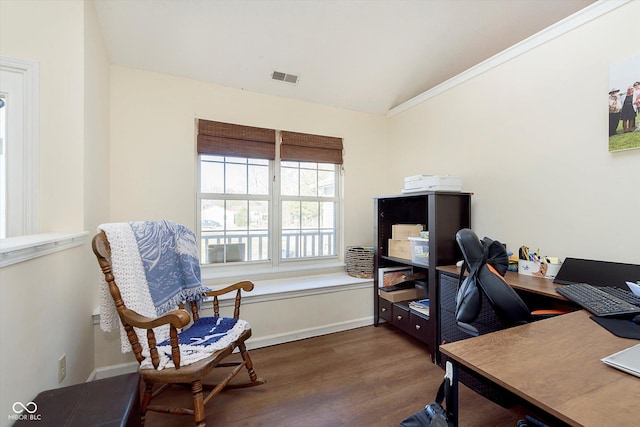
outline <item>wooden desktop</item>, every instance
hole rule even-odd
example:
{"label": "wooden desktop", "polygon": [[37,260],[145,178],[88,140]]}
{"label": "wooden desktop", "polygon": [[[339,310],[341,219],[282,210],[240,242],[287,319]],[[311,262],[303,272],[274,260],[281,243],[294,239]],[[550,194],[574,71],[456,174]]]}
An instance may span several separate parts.
{"label": "wooden desktop", "polygon": [[[554,284],[552,279],[542,277],[525,275],[512,271],[507,271],[505,275],[506,282],[514,289],[534,295],[539,295],[551,300],[568,301],[565,297],[557,293],[555,290],[559,285]],[[438,266],[437,271],[459,276],[461,269],[452,264],[448,266]]]}
{"label": "wooden desktop", "polygon": [[454,391],[453,408],[448,408],[454,415],[455,423],[465,424],[464,420],[457,420],[457,368],[461,365],[485,377],[523,401],[555,419],[572,426],[624,426],[638,422],[637,404],[640,388],[640,379],[605,365],[600,359],[636,344],[637,340],[618,338],[589,318],[590,314],[582,309],[567,314],[440,346],[440,350],[454,364]]}

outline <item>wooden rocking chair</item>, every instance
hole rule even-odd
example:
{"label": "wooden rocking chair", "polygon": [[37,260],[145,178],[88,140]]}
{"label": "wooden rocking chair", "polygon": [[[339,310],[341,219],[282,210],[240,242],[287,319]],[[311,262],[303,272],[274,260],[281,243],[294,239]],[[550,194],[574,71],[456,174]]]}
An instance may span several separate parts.
{"label": "wooden rocking chair", "polygon": [[[139,314],[125,306],[118,286],[115,281],[112,269],[110,244],[105,233],[101,231],[93,238],[92,247],[103,273],[118,314],[123,325],[134,353],[139,363],[143,362],[142,347],[133,328],[140,328],[147,331],[147,340],[153,365],[150,369],[139,366],[138,370],[144,382],[144,392],[141,402],[141,422],[144,426],[146,410],[152,411],[194,416],[196,426],[205,426],[205,405],[225,388],[240,388],[264,384],[265,380],[258,378],[254,370],[249,354],[246,349],[245,342],[251,335],[251,329],[245,330],[237,340],[206,358],[185,366],[180,366],[180,354],[178,340],[178,330],[200,319],[197,304],[192,301],[191,305],[192,318],[182,307],[157,318],[149,318]],[[171,384],[190,384],[193,396],[193,408],[178,408],[171,406],[150,405],[150,401]],[[169,324],[172,356],[175,367],[166,367],[158,371],[159,358],[153,328]],[[240,314],[241,291],[251,291],[255,285],[249,281],[243,281],[222,289],[204,293],[208,297],[212,297],[214,315],[219,317],[219,304],[218,297],[223,294],[235,291],[234,318],[238,319]],[[215,367],[234,367],[224,380],[217,384],[203,384],[203,379]],[[250,381],[243,383],[228,384],[243,368],[247,369]],[[222,362],[237,348],[242,358],[241,362]],[[203,388],[211,389],[205,398]]]}

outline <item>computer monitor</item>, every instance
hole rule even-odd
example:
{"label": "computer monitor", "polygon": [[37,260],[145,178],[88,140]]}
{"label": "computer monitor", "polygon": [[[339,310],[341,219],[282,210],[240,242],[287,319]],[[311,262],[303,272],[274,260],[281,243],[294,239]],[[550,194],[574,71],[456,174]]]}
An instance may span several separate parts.
{"label": "computer monitor", "polygon": [[616,287],[628,290],[627,281],[635,283],[640,280],[640,265],[573,258],[567,257],[563,263],[553,282],[559,284],[587,283],[596,286],[609,286]]}

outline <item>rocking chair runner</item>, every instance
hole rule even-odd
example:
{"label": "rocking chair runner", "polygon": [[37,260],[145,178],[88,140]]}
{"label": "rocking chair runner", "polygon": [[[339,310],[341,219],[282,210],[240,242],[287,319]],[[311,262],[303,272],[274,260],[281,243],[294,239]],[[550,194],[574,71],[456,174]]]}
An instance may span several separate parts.
{"label": "rocking chair runner", "polygon": [[[142,346],[133,327],[146,330],[149,353],[153,366],[147,367],[139,366],[139,371],[145,384],[144,394],[141,403],[141,421],[144,426],[146,410],[175,414],[185,414],[194,416],[196,426],[204,426],[205,411],[204,405],[225,388],[240,388],[264,384],[265,380],[257,377],[244,342],[251,336],[251,329],[245,329],[235,341],[205,358],[185,366],[180,364],[179,334],[178,330],[189,325],[192,317],[181,307],[156,318],[143,316],[126,307],[119,288],[115,281],[112,268],[111,248],[105,232],[101,231],[93,238],[92,247],[102,271],[119,316],[137,360],[141,364],[145,359]],[[193,408],[178,408],[171,406],[150,405],[150,400],[172,384],[190,384],[193,396]],[[234,318],[239,319],[241,299],[241,291],[252,291],[254,284],[249,281],[243,281],[219,290],[204,292],[205,296],[213,298],[213,309],[215,317],[219,317],[219,296],[236,290],[234,312]],[[156,338],[153,329],[163,325],[170,325],[171,358],[174,366],[158,369],[160,360],[156,346]],[[216,385],[203,385],[203,379],[215,367],[234,367],[225,379]],[[228,384],[243,368],[247,369],[250,381],[238,384]],[[242,358],[241,362],[223,362],[237,347]],[[190,306],[194,323],[200,319],[197,302],[191,302]],[[202,388],[212,388],[205,398]]]}

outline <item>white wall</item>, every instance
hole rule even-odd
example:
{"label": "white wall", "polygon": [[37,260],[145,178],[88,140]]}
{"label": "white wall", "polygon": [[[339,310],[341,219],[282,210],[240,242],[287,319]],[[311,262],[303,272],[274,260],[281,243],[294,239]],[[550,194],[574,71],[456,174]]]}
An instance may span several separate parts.
{"label": "white wall", "polygon": [[[108,62],[92,3],[77,1],[21,1],[1,0],[0,5],[0,50],[3,55],[38,62],[40,75],[39,178],[39,231],[47,232],[94,230],[97,224],[107,218],[108,183],[107,170],[102,164],[108,151]],[[0,425],[8,425],[12,421],[6,416],[14,414],[12,406],[15,401],[27,402],[44,390],[85,381],[94,369],[94,353],[92,313],[95,306],[97,286],[96,263],[88,244],[0,269],[0,403]],[[67,360],[67,377],[60,385],[57,380],[57,360],[64,352]]]}
{"label": "white wall", "polygon": [[389,150],[405,155],[390,155],[387,192],[401,188],[403,176],[423,173],[462,176],[464,190],[472,192],[472,225],[480,237],[486,235],[504,242],[513,250],[524,244],[553,256],[569,256],[640,264],[640,149],[622,152],[608,153],[608,117],[604,106],[609,88],[609,66],[640,54],[637,28],[632,17],[640,16],[640,2],[634,1],[503,64],[415,107],[389,119]]}
{"label": "white wall", "polygon": [[[195,229],[196,223],[196,187],[195,119],[199,118],[255,126],[342,137],[345,145],[344,168],[345,172],[344,202],[345,245],[371,245],[373,240],[373,196],[379,193],[380,170],[374,166],[383,164],[383,147],[386,141],[384,117],[355,112],[277,97],[257,94],[183,78],[114,66],[111,73],[111,221],[170,218]],[[253,332],[252,343],[270,343],[283,337],[305,336],[310,331],[322,332],[329,326],[356,324],[372,317],[373,304],[371,288],[247,304],[243,306],[243,318],[251,322]],[[96,344],[100,351],[100,364],[125,363],[132,358],[117,354],[118,336],[96,333]]]}
{"label": "white wall", "polygon": [[83,169],[84,173],[83,187],[84,207],[84,217],[87,228],[92,234],[95,230],[97,224],[109,221],[109,210],[110,188],[109,184],[110,162],[109,142],[110,138],[110,62],[105,47],[93,2],[88,2],[85,11],[84,66],[84,102],[85,120]]}

